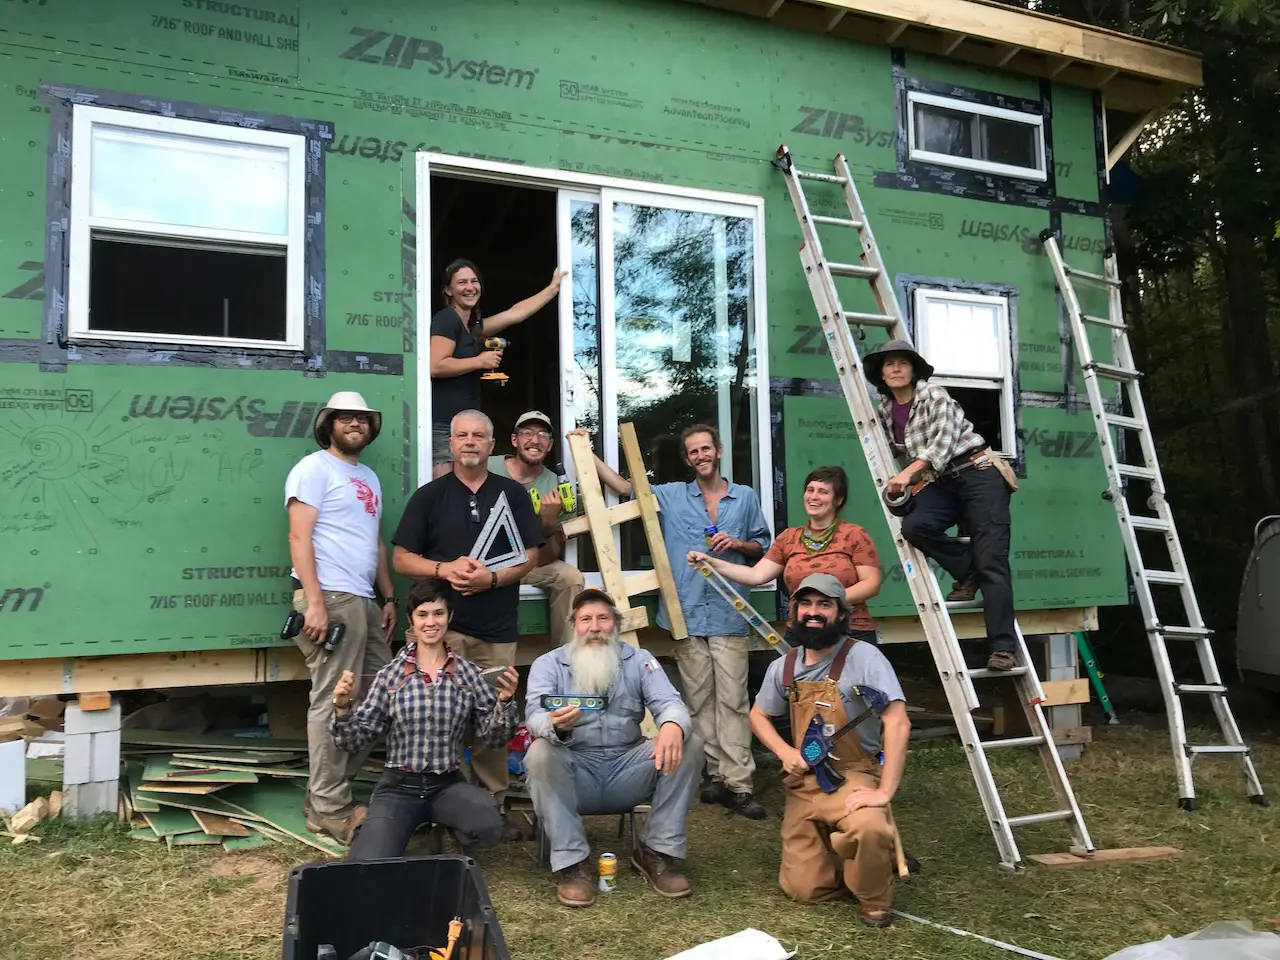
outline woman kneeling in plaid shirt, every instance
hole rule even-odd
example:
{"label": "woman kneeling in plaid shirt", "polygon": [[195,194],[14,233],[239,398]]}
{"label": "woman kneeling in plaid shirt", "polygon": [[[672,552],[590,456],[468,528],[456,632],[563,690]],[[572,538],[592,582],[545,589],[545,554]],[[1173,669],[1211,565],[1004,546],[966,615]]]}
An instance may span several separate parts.
{"label": "woman kneeling in plaid shirt", "polygon": [[410,836],[422,823],[429,822],[451,829],[464,847],[496,845],[503,839],[503,823],[495,800],[485,789],[465,783],[460,771],[464,738],[471,727],[486,744],[502,746],[512,737],[518,718],[513,698],[519,678],[511,667],[490,686],[475,663],[456,655],[443,641],[451,617],[445,586],[440,581],[428,580],[416,583],[407,596],[411,628],[405,648],[376,674],[367,695],[353,712],[349,708],[357,679],[347,671],[334,689],[332,735],[340,749],[359,753],[386,732],[387,758],[384,772],[375,788],[365,819],[352,840],[348,858],[358,860],[403,856]]}

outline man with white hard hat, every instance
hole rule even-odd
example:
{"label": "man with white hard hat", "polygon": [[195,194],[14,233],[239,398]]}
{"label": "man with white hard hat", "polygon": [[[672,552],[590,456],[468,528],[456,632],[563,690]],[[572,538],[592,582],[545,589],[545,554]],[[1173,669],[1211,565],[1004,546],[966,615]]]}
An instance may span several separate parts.
{"label": "man with white hard hat", "polygon": [[[366,812],[354,802],[349,781],[363,763],[364,755],[340,751],[330,735],[334,689],[345,670],[359,676],[372,676],[390,660],[389,640],[396,621],[396,602],[386,550],[380,532],[383,496],[376,473],[360,463],[361,453],[380,433],[381,417],[356,391],[335,393],[317,415],[312,434],[321,449],[304,457],[290,472],[285,483],[295,611],[303,615],[303,625],[294,640],[306,659],[312,683],[308,716],[309,788],[305,805],[308,828],[346,843]],[[334,621],[343,624],[342,637],[329,650],[325,640]],[[363,695],[364,682],[359,680],[353,702]]]}

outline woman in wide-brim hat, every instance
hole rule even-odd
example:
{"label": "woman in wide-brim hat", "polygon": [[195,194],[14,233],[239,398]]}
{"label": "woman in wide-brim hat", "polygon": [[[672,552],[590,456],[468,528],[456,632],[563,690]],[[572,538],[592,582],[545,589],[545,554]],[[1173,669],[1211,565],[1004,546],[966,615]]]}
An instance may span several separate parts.
{"label": "woman in wide-brim hat", "polygon": [[[879,412],[890,446],[902,470],[888,480],[885,493],[898,498],[911,491],[910,499],[900,511],[903,537],[937,562],[956,580],[947,602],[971,603],[981,589],[990,653],[988,667],[1005,671],[1017,666],[1017,645],[1009,555],[1010,533],[1009,498],[1017,486],[1012,471],[975,430],[958,402],[943,388],[928,382],[935,370],[906,340],[891,340],[863,357],[864,373],[881,394]],[[948,536],[946,531],[963,520],[971,543]]]}

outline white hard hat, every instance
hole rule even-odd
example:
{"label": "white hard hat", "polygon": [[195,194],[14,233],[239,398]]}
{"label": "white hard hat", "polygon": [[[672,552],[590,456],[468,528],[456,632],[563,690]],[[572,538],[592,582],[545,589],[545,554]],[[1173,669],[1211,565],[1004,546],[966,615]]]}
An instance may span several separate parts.
{"label": "white hard hat", "polygon": [[381,428],[381,413],[368,405],[360,393],[352,391],[340,391],[331,396],[327,403],[317,414],[312,434],[320,447],[326,449],[330,446],[331,438],[330,433],[332,415],[339,411],[365,412],[370,414],[370,442],[377,438]]}

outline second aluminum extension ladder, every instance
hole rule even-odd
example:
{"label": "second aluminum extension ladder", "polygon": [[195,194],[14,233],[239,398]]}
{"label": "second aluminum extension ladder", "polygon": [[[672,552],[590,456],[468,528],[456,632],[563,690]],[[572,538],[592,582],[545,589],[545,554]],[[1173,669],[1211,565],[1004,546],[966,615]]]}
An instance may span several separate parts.
{"label": "second aluminum extension ladder", "polygon": [[[1129,566],[1166,705],[1181,806],[1191,811],[1196,805],[1191,763],[1201,754],[1236,754],[1251,801],[1266,806],[1267,799],[1227,700],[1227,688],[1222,680],[1210,640],[1212,632],[1205,626],[1165,490],[1123,314],[1115,252],[1108,250],[1103,274],[1082,271],[1066,265],[1053,232],[1046,230],[1040,235],[1066,306],[1073,338],[1081,364],[1108,482],[1104,497],[1112,502],[1119,523]],[[1181,698],[1185,695],[1207,695],[1224,737],[1224,744],[1194,745],[1188,742]],[[1175,677],[1166,642],[1170,640],[1193,643],[1204,681],[1184,684]],[[1083,314],[1072,278],[1105,288],[1108,299],[1107,317]],[[1144,558],[1139,534],[1159,535],[1164,541],[1170,561],[1169,568],[1150,568]],[[1154,587],[1176,590],[1183,611],[1180,622],[1168,625],[1160,619]],[[1121,463],[1111,430],[1136,437],[1141,464]],[[1088,333],[1091,325],[1110,330],[1112,362],[1097,361]],[[1102,379],[1120,384],[1130,413],[1108,411],[1101,388]],[[1137,481],[1151,488],[1146,503],[1150,513],[1135,513],[1124,494],[1127,481]],[[1171,595],[1160,606],[1177,604]]]}
{"label": "second aluminum extension ladder", "polygon": [[[1018,666],[1009,672],[967,668],[943,594],[925,556],[902,537],[899,520],[885,507],[885,515],[989,823],[1003,866],[1013,869],[1022,862],[1012,829],[1024,825],[1060,821],[1068,823],[1074,841],[1071,851],[1082,854],[1094,848],[1041,706],[1044,696],[1020,630],[1016,629]],[[910,340],[881,257],[843,153],[834,158],[834,174],[799,171],[785,145],[778,150],[774,163],[784,174],[803,237],[799,256],[871,476],[881,495],[894,471],[893,460],[849,326],[886,329],[890,338]],[[989,750],[1036,747],[1057,801],[1056,810],[1012,816],[1007,814],[988,762]],[[984,742],[980,737],[972,713],[980,705],[972,680],[1012,676],[1031,735]],[[861,264],[828,262],[818,232],[818,225],[856,230],[861,246]],[[841,186],[848,217],[814,216],[803,189],[804,179]],[[868,280],[879,312],[868,313],[844,311],[835,280],[836,276]]]}

